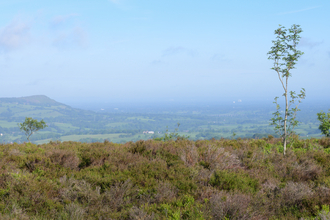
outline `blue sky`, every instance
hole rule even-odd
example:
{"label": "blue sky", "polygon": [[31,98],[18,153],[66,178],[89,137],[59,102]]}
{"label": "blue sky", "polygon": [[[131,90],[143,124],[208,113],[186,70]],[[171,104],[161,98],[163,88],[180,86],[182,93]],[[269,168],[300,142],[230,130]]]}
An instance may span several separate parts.
{"label": "blue sky", "polygon": [[205,100],[215,102],[223,100],[271,100],[284,93],[275,71],[271,70],[272,62],[266,58],[275,37],[274,30],[281,24],[288,28],[293,24],[300,24],[303,31],[299,49],[305,53],[301,58],[289,82],[289,89],[298,91],[303,86],[306,90],[307,100],[323,100],[329,98],[330,66],[330,45],[329,40],[330,2],[325,0],[261,1],[177,0],[158,1],[136,0],[59,0],[55,1],[35,0],[0,0],[0,97],[17,97],[41,94],[66,103],[77,101],[82,102],[157,102],[180,101],[191,102]]}

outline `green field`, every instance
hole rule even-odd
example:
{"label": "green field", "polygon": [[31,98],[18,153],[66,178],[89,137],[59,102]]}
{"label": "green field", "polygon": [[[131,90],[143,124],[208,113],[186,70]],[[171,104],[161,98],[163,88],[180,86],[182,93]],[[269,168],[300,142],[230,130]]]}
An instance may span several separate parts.
{"label": "green field", "polygon": [[18,127],[18,123],[16,122],[9,122],[4,120],[0,120],[0,126],[4,128],[9,128]]}
{"label": "green field", "polygon": [[14,115],[17,117],[41,117],[46,115],[48,117],[46,118],[51,117],[56,117],[64,115],[56,111],[48,110],[31,110],[33,111],[29,111],[19,112]]}
{"label": "green field", "polygon": [[61,139],[63,141],[77,141],[81,139],[88,138],[106,139],[118,139],[118,136],[123,134],[125,133],[120,133],[118,134],[105,134],[89,135],[74,135],[62,136]]}
{"label": "green field", "polygon": [[71,124],[67,123],[63,123],[55,122],[54,125],[60,128],[61,129],[62,129],[68,132],[69,131],[77,129],[79,129],[79,127],[73,126]]}
{"label": "green field", "polygon": [[115,127],[119,127],[124,126],[130,124],[127,122],[113,122],[115,123],[110,123],[106,125],[106,127],[110,127],[114,128]]}
{"label": "green field", "polygon": [[156,121],[154,119],[150,119],[145,117],[140,117],[136,116],[138,117],[127,117],[126,120],[138,120],[143,122],[154,121]]}

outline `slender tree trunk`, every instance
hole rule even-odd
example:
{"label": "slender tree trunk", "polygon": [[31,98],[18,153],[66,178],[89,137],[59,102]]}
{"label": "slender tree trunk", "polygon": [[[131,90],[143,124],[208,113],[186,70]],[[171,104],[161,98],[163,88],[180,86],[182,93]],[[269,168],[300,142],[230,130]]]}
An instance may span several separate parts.
{"label": "slender tree trunk", "polygon": [[284,148],[283,152],[284,156],[286,154],[287,138],[287,124],[288,108],[288,92],[287,94],[288,88],[288,75],[286,78],[286,82],[285,95],[284,93],[285,97],[285,111],[284,128],[283,144]]}
{"label": "slender tree trunk", "polygon": [[287,138],[287,117],[288,107],[287,94],[285,94],[286,104],[285,114],[284,127],[283,143],[284,149],[283,153],[285,156],[286,152]]}

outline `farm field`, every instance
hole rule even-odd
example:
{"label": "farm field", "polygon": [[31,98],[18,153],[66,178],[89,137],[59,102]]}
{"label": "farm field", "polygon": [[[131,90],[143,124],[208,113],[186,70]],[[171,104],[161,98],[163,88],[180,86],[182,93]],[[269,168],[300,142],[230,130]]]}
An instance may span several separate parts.
{"label": "farm field", "polygon": [[13,128],[18,126],[16,122],[9,122],[4,120],[0,120],[0,126],[4,128]]}

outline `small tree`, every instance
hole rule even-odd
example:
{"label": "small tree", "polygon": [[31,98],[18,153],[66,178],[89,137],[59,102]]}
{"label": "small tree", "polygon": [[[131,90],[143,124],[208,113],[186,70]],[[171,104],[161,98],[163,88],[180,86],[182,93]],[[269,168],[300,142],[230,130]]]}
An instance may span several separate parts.
{"label": "small tree", "polygon": [[46,124],[43,119],[39,123],[37,120],[30,117],[26,117],[24,122],[22,123],[18,123],[20,130],[24,132],[26,136],[28,141],[30,142],[29,138],[30,138],[31,135],[41,129],[43,129],[48,126]]}
{"label": "small tree", "polygon": [[[292,136],[294,127],[299,123],[296,119],[296,115],[297,111],[299,111],[298,107],[301,102],[301,100],[305,98],[305,89],[301,90],[300,94],[296,95],[293,91],[288,92],[288,80],[291,75],[291,70],[295,69],[295,65],[299,57],[304,53],[296,49],[298,42],[301,38],[299,34],[303,31],[302,30],[299,25],[294,24],[291,28],[287,30],[284,26],[280,26],[276,31],[275,29],[276,40],[271,42],[275,45],[273,45],[268,53],[269,57],[267,58],[274,61],[274,65],[271,69],[275,70],[277,73],[280,81],[284,90],[285,104],[284,118],[280,112],[280,107],[277,101],[278,97],[275,98],[275,102],[277,110],[274,114],[273,112],[274,117],[270,120],[272,121],[271,125],[275,125],[275,131],[282,137],[284,149],[283,153],[285,156],[287,144],[287,139]],[[294,108],[290,109],[291,105],[293,105],[298,98],[299,102]],[[291,100],[289,101],[289,96],[290,94]]]}
{"label": "small tree", "polygon": [[320,131],[321,129],[322,135],[323,133],[326,137],[330,137],[330,108],[329,111],[326,115],[326,113],[322,111],[319,113],[317,113],[318,119],[321,123],[319,126]]}

